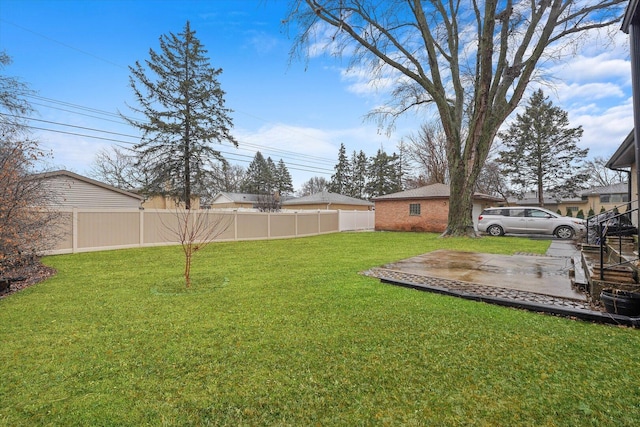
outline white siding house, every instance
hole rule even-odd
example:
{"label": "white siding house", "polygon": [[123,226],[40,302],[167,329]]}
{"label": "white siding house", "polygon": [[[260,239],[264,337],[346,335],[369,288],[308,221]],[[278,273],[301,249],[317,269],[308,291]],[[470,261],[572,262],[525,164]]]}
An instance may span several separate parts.
{"label": "white siding house", "polygon": [[44,186],[50,190],[52,195],[56,201],[56,205],[63,208],[100,209],[139,208],[145,197],[129,192],[125,191],[75,173],[62,170],[33,175],[32,179],[38,179],[43,181]]}

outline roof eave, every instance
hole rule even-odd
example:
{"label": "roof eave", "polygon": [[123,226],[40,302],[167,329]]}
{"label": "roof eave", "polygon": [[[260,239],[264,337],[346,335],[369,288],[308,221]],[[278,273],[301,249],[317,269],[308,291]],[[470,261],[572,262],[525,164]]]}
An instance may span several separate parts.
{"label": "roof eave", "polygon": [[610,169],[614,170],[620,168],[626,167],[630,167],[635,161],[634,129],[627,136],[622,143],[608,161],[605,166]]}
{"label": "roof eave", "polygon": [[621,30],[627,34],[629,33],[629,28],[633,22],[637,19],[637,7],[640,0],[630,0],[630,1],[625,11],[622,22]]}

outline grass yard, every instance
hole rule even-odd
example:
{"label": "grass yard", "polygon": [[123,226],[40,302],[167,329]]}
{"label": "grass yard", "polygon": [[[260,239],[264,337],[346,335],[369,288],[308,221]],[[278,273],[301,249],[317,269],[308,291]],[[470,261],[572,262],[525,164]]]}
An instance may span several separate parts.
{"label": "grass yard", "polygon": [[181,275],[183,260],[180,247],[137,249],[48,257],[45,262],[59,270],[57,276],[0,301],[0,426],[54,425],[293,425],[383,425],[636,426],[640,424],[640,331],[564,319],[386,285],[357,273],[369,268],[440,248],[499,253],[544,252],[550,242],[517,238],[439,239],[437,235],[406,233],[347,233],[289,240],[217,243],[195,256],[192,290],[185,290]]}

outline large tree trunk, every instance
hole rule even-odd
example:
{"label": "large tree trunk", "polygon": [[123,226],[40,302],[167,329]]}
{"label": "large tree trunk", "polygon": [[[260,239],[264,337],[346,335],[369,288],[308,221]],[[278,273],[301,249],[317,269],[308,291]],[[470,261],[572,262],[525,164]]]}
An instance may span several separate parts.
{"label": "large tree trunk", "polygon": [[443,237],[452,236],[458,236],[477,237],[473,222],[473,185],[464,175],[464,170],[462,169],[457,172],[455,177],[451,176],[450,194],[457,194],[459,197],[450,197],[449,211],[448,216],[448,227],[442,235]]}

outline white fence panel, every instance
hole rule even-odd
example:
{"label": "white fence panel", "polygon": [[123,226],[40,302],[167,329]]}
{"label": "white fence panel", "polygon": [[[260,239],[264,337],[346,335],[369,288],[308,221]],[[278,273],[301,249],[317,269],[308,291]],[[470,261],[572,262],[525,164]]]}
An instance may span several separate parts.
{"label": "white fence panel", "polygon": [[339,231],[373,230],[375,226],[375,211],[351,211],[339,210]]}

